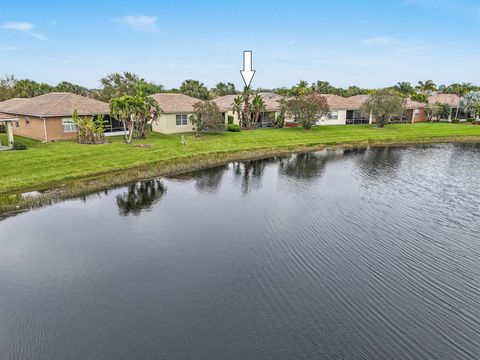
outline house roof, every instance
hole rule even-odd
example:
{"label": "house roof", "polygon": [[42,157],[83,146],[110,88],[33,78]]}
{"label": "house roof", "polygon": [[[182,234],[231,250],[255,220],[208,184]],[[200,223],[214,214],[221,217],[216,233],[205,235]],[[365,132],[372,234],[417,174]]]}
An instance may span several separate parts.
{"label": "house roof", "polygon": [[[356,95],[348,98],[349,103],[350,107],[347,109],[352,110],[357,110],[368,100],[369,96],[369,95],[365,94],[363,95]],[[424,108],[426,104],[408,99],[407,98],[406,106],[405,104],[406,109],[415,109]]]}
{"label": "house roof", "polygon": [[150,96],[154,98],[162,109],[164,113],[189,113],[194,112],[193,105],[202,100],[182,94],[178,93],[158,93]]}
{"label": "house roof", "polygon": [[76,109],[78,115],[86,115],[109,114],[109,105],[104,102],[67,92],[52,92],[32,98],[24,99],[11,99],[0,103],[0,111],[9,114],[45,117],[71,116]]}
{"label": "house roof", "polygon": [[8,114],[0,113],[0,122],[5,121],[12,120],[12,121],[17,119],[15,118],[17,117]]}
{"label": "house roof", "polygon": [[447,104],[452,107],[458,107],[461,100],[461,99],[458,95],[454,94],[436,94],[438,95],[433,95],[428,98],[429,105],[430,104],[440,103],[443,104]]}
{"label": "house roof", "polygon": [[[274,93],[264,92],[266,93],[259,93],[265,103],[266,109],[268,111],[274,111],[278,110],[279,106],[278,101],[283,97],[279,95]],[[226,95],[221,97],[216,98],[213,100],[219,107],[222,111],[233,110],[234,99],[239,95]]]}
{"label": "house roof", "polygon": [[330,94],[321,94],[321,96],[325,97],[329,106],[330,110],[340,110],[349,109],[350,107],[350,103],[348,99],[338,95]]}

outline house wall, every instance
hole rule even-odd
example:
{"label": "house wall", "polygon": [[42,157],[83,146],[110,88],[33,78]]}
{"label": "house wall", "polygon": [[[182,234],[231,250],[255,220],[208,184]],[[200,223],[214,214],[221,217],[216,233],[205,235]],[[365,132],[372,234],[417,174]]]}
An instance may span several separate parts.
{"label": "house wall", "polygon": [[[158,120],[152,123],[152,130],[155,132],[166,134],[178,133],[193,132],[193,127],[189,119],[187,125],[177,126],[176,123],[176,115],[178,114],[163,113]],[[188,118],[190,117],[191,113],[181,113],[183,114],[187,114]]]}
{"label": "house wall", "polygon": [[328,119],[328,115],[323,117],[318,121],[317,120],[317,125],[345,125],[346,123],[346,117],[347,111],[345,110],[331,110],[331,112],[337,112],[338,114],[338,119]]}
{"label": "house wall", "polygon": [[[416,109],[414,110],[413,121],[415,123],[420,122],[424,122],[427,120],[426,117],[425,109],[423,108],[419,109]],[[418,113],[416,114],[415,115],[416,110],[418,110]]]}
{"label": "house wall", "polygon": [[29,116],[29,124],[26,123],[26,117],[22,115],[15,115],[18,119],[18,128],[16,122],[13,123],[13,131],[14,135],[16,135],[42,141],[45,140],[45,136],[44,125],[43,119],[36,117]]}

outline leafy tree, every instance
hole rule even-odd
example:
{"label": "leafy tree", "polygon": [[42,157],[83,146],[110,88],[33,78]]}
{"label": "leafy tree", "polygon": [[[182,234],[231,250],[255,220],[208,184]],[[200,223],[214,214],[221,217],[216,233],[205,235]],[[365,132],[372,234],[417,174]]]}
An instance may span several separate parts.
{"label": "leafy tree", "polygon": [[74,122],[77,127],[77,142],[81,144],[99,144],[105,142],[104,131],[104,121],[102,115],[98,115],[95,118],[91,117],[79,117],[76,110],[75,110],[72,117]]}
{"label": "leafy tree", "polygon": [[4,78],[0,79],[0,101],[3,101],[9,99],[13,97],[14,87],[17,81],[14,75],[6,75]]}
{"label": "leafy tree", "polygon": [[226,84],[222,82],[219,82],[212,90],[216,97],[217,96],[233,95],[238,94],[234,84],[230,82]]}
{"label": "leafy tree", "polygon": [[278,101],[279,103],[279,113],[275,118],[273,122],[273,126],[276,128],[283,128],[285,123],[286,118],[287,106],[286,102],[288,102],[283,98],[282,98]]}
{"label": "leafy tree", "polygon": [[100,80],[102,88],[98,93],[97,96],[100,100],[109,101],[114,98],[117,98],[125,95],[136,96],[140,82],[142,84],[143,94],[146,96],[156,93],[165,91],[163,85],[147,82],[134,73],[126,72],[121,73],[113,73],[108,75]]}
{"label": "leafy tree", "polygon": [[82,86],[73,84],[69,82],[65,81],[63,81],[55,86],[53,90],[59,92],[68,92],[76,94],[83,96],[88,96],[90,91],[86,88]]}
{"label": "leafy tree", "polygon": [[381,89],[372,93],[362,107],[362,111],[367,114],[372,114],[376,120],[377,127],[383,128],[385,124],[389,122],[392,117],[402,115],[405,109],[406,99],[397,92],[390,89]]}
{"label": "leafy tree", "polygon": [[214,102],[205,100],[198,102],[193,106],[194,110],[193,114],[189,116],[191,122],[194,127],[193,129],[196,137],[200,137],[202,131],[225,130],[225,122],[221,112],[218,106]]}
{"label": "leafy tree", "polygon": [[478,122],[480,119],[480,91],[476,91],[466,94],[465,96],[462,100],[460,104],[460,106],[464,111],[470,113]]}
{"label": "leafy tree", "polygon": [[391,88],[394,90],[400,93],[407,95],[412,95],[416,93],[416,89],[412,86],[410,82],[400,82]]}
{"label": "leafy tree", "polygon": [[204,100],[208,100],[210,95],[208,90],[203,83],[200,82],[196,80],[188,79],[183,82],[180,87],[180,92],[183,94],[200,99]]}
{"label": "leafy tree", "polygon": [[53,91],[53,88],[49,85],[45,83],[38,83],[32,80],[28,79],[19,80],[14,83],[12,97],[29,98],[45,94],[49,92]]}
{"label": "leafy tree", "polygon": [[292,87],[291,91],[290,89],[290,94],[294,96],[299,96],[308,94],[313,92],[314,91],[312,87],[310,87],[307,81],[301,80],[300,80],[298,84]]}
{"label": "leafy tree", "polygon": [[423,103],[427,103],[428,101],[428,97],[426,94],[414,92],[414,93],[410,95],[410,98],[411,100]]}
{"label": "leafy tree", "polygon": [[291,114],[294,120],[302,124],[305,130],[309,130],[319,118],[328,114],[329,110],[327,99],[319,94],[312,93],[300,96],[287,100],[286,105],[287,113]]}
{"label": "leafy tree", "polygon": [[448,104],[446,104],[438,103],[437,111],[437,115],[439,120],[443,118],[445,118],[450,119],[450,118],[452,114],[452,109],[450,105]]}
{"label": "leafy tree", "polygon": [[243,92],[234,99],[233,110],[235,111],[233,112],[238,114],[240,122],[240,125],[247,128],[251,128],[251,122],[252,118],[251,105],[252,91],[249,87],[245,86]]}
{"label": "leafy tree", "polygon": [[480,90],[479,87],[475,86],[470,83],[455,83],[448,86],[444,86],[439,87],[440,92],[444,94],[455,94],[461,97],[462,97],[469,93],[469,92],[476,91]]}

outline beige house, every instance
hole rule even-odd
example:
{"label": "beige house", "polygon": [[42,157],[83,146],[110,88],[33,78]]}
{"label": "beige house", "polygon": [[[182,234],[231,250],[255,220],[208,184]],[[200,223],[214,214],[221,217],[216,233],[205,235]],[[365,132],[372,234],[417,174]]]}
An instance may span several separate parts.
{"label": "beige house", "polygon": [[150,96],[156,100],[160,107],[162,108],[163,112],[158,120],[152,123],[152,131],[166,134],[191,132],[193,131],[193,126],[189,118],[194,110],[192,106],[202,100],[178,93],[159,93]]}
{"label": "beige house", "polygon": [[[8,116],[16,119],[13,123],[13,134],[45,142],[52,141],[72,139],[76,137],[76,127],[72,119],[72,114],[76,110],[79,116],[89,116],[104,115],[108,120],[109,107],[107,103],[70,93],[62,92],[53,92],[33,98],[23,99],[16,98],[0,102],[0,111]],[[108,125],[106,130],[108,133]]]}
{"label": "beige house", "polygon": [[449,105],[452,110],[452,112],[449,118],[444,120],[451,121],[452,118],[457,119],[467,119],[469,115],[465,113],[461,107],[461,102],[462,98],[455,94],[437,94],[428,97],[428,102],[430,105],[439,104],[445,104]]}

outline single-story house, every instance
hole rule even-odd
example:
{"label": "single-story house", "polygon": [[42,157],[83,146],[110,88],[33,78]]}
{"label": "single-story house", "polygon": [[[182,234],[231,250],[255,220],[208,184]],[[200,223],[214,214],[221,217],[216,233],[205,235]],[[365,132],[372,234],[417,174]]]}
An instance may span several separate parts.
{"label": "single-story house", "polygon": [[[283,97],[279,95],[272,93],[260,93],[259,95],[261,96],[264,102],[266,107],[265,111],[261,113],[258,123],[258,128],[273,127],[273,122],[278,114],[280,105],[278,101]],[[221,111],[225,113],[227,117],[232,115],[234,124],[239,124],[239,114],[234,113],[233,109],[234,105],[234,100],[239,95],[224,95],[226,96],[218,97],[213,100],[217,105]]]}
{"label": "single-story house", "polygon": [[437,94],[428,97],[428,104],[433,105],[438,103],[441,104],[446,104],[450,106],[452,110],[451,116],[447,120],[451,120],[452,118],[457,119],[467,119],[468,115],[462,109],[460,104],[462,99],[461,97],[455,94]]}
{"label": "single-story house", "polygon": [[193,126],[189,118],[194,111],[193,106],[200,101],[199,99],[178,93],[159,93],[151,95],[151,97],[156,100],[163,112],[160,116],[158,120],[152,123],[152,131],[167,134],[175,133],[192,132],[193,130]]}
{"label": "single-story house", "polygon": [[80,117],[102,115],[108,123],[105,128],[106,133],[112,132],[119,126],[118,122],[109,118],[109,105],[103,102],[67,92],[53,92],[31,98],[23,99],[16,98],[0,102],[0,112],[17,119],[13,122],[13,134],[45,142],[52,141],[72,139],[76,137],[76,127],[72,119],[73,112],[76,110]]}
{"label": "single-story house", "polygon": [[332,94],[322,94],[327,100],[330,110],[329,114],[323,117],[317,121],[317,125],[343,125],[347,124],[347,116],[350,114],[351,110],[349,110],[352,106],[350,100],[341,96],[336,95]]}

